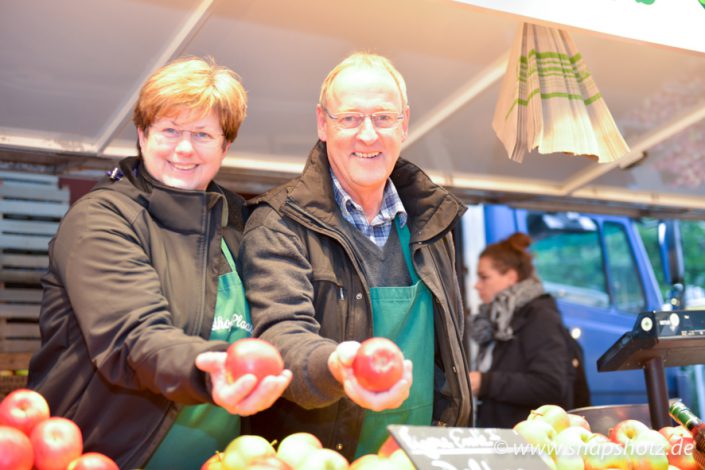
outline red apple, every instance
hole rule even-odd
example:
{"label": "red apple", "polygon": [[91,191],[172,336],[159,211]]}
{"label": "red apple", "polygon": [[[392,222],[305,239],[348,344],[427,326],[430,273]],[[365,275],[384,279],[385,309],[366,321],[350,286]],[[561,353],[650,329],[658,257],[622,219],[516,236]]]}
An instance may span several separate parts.
{"label": "red apple", "polygon": [[34,459],[33,450],[29,438],[20,430],[9,426],[0,426],[0,470],[32,470]]}
{"label": "red apple", "polygon": [[391,436],[390,434],[380,447],[376,455],[383,457],[388,457],[400,447],[395,439]]}
{"label": "red apple", "polygon": [[49,418],[50,412],[48,404],[42,395],[35,391],[27,389],[16,389],[4,398],[0,404],[0,424],[17,428],[29,437],[33,428],[40,422]]}
{"label": "red apple", "polygon": [[349,465],[347,459],[334,450],[324,448],[322,449],[318,449],[308,455],[294,470],[349,470]]}
{"label": "red apple", "polygon": [[277,458],[287,463],[290,467],[295,468],[307,457],[309,453],[322,448],[321,442],[315,435],[304,432],[298,432],[285,437],[278,446],[276,454]]}
{"label": "red apple", "polygon": [[77,425],[69,419],[58,417],[51,417],[37,424],[32,432],[30,439],[34,450],[35,466],[38,470],[65,470],[71,462],[82,454],[83,448],[83,441],[81,432]]}
{"label": "red apple", "polygon": [[629,441],[625,447],[631,463],[631,470],[667,470],[669,463],[667,455],[669,444],[666,438],[661,434],[654,430],[649,429],[640,433],[633,439]]}
{"label": "red apple", "polygon": [[569,427],[570,421],[567,412],[561,407],[557,405],[548,404],[531,411],[527,420],[531,421],[534,420],[539,420],[544,421],[551,425],[557,432],[561,432],[565,428]]}
{"label": "red apple", "polygon": [[245,470],[252,461],[259,458],[274,457],[276,453],[273,447],[267,440],[260,436],[252,435],[241,435],[230,442],[224,452],[223,464],[226,469],[231,470]]}
{"label": "red apple", "polygon": [[254,374],[260,380],[269,375],[280,375],[284,368],[284,362],[278,350],[268,342],[261,339],[253,338],[245,338],[237,341],[228,347],[225,365],[229,381],[233,382],[245,374]]}
{"label": "red apple", "polygon": [[609,440],[616,443],[624,446],[634,439],[640,434],[649,430],[651,430],[645,424],[637,420],[629,419],[619,422],[607,432]]}
{"label": "red apple", "polygon": [[112,459],[101,453],[95,452],[90,452],[82,455],[70,463],[67,470],[119,470],[118,465]]}
{"label": "red apple", "polygon": [[224,454],[220,452],[217,452],[203,463],[200,470],[226,470],[224,463]]}
{"label": "red apple", "polygon": [[353,361],[353,372],[360,385],[366,389],[375,392],[380,392],[388,390],[402,378],[404,367],[404,358],[402,352],[394,342],[386,338],[380,337],[374,337],[363,341]]}
{"label": "red apple", "polygon": [[606,442],[598,440],[597,442],[592,442],[586,446],[583,458],[585,470],[596,470],[611,469],[630,470],[630,460],[623,446],[613,442]]}
{"label": "red apple", "polygon": [[568,413],[569,423],[569,427],[576,427],[576,426],[585,428],[589,431],[592,431],[589,423],[585,417],[577,414]]}
{"label": "red apple", "polygon": [[694,439],[688,430],[681,426],[667,426],[658,430],[669,442],[668,457],[669,464],[684,470],[699,470],[699,466],[695,460],[693,454],[695,447]]}

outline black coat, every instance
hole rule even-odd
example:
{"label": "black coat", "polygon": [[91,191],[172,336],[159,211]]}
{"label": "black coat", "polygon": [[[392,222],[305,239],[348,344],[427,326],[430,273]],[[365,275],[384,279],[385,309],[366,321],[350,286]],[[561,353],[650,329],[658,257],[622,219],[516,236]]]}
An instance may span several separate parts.
{"label": "black coat", "polygon": [[508,341],[498,341],[495,345],[492,364],[490,371],[482,374],[481,386],[478,396],[480,403],[478,407],[477,423],[478,427],[492,427],[509,428],[528,417],[531,410],[545,404],[555,404],[565,407],[570,406],[570,396],[572,396],[572,383],[569,375],[570,357],[564,334],[564,328],[554,298],[545,293],[515,311],[511,324],[514,332],[514,338]]}

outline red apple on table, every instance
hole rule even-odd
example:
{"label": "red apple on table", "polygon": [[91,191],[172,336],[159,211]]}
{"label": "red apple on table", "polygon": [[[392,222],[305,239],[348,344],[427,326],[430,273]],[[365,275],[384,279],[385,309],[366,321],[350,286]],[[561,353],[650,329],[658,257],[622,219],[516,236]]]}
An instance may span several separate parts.
{"label": "red apple on table", "polygon": [[248,374],[253,374],[257,377],[258,381],[269,375],[277,375],[281,374],[284,368],[284,362],[278,350],[270,343],[264,340],[256,338],[246,338],[236,341],[227,348],[225,367],[229,382],[234,382],[243,375]]}
{"label": "red apple on table", "polygon": [[586,446],[583,458],[585,470],[598,470],[611,469],[630,470],[631,463],[624,447],[616,443],[598,440],[592,442]]}
{"label": "red apple on table", "polygon": [[609,440],[621,445],[626,445],[640,434],[650,430],[650,428],[640,421],[631,419],[627,419],[619,422],[607,432]]}
{"label": "red apple on table", "polygon": [[277,458],[287,463],[290,467],[295,468],[312,452],[323,447],[321,442],[315,435],[304,432],[298,432],[285,437],[278,446],[276,454]]}
{"label": "red apple on table", "polygon": [[217,452],[206,460],[202,466],[201,466],[200,470],[226,470],[223,460],[224,460],[224,454],[221,452]]}
{"label": "red apple on table", "polygon": [[394,452],[400,448],[396,440],[390,434],[380,447],[376,454],[382,457],[388,457]]}
{"label": "red apple on table", "polygon": [[640,433],[625,446],[626,450],[631,462],[631,470],[667,470],[669,463],[667,455],[669,444],[666,438],[658,432],[649,428],[647,431]]}
{"label": "red apple on table", "polygon": [[47,419],[50,417],[50,410],[47,402],[42,395],[35,391],[27,389],[17,389],[6,396],[0,403],[0,424],[17,428],[28,436],[30,436],[32,430],[38,423]]}
{"label": "red apple on table", "polygon": [[563,408],[557,405],[548,404],[531,411],[527,420],[531,421],[534,420],[539,420],[544,421],[551,425],[557,432],[561,432],[565,428],[569,427],[570,421],[568,414]]}
{"label": "red apple on table", "polygon": [[33,468],[34,456],[32,447],[29,438],[21,431],[13,427],[5,426],[0,426],[0,470],[30,470]]}
{"label": "red apple on table", "polygon": [[349,465],[347,459],[334,450],[324,448],[322,449],[318,449],[308,455],[294,470],[349,470]]}
{"label": "red apple on table", "polygon": [[569,423],[569,427],[576,427],[576,426],[585,428],[589,431],[592,431],[589,423],[585,417],[577,414],[568,413]]}
{"label": "red apple on table", "polygon": [[669,464],[683,470],[698,470],[700,469],[694,458],[693,453],[695,449],[694,439],[688,430],[681,426],[667,426],[658,430],[669,442],[668,457]]}
{"label": "red apple on table", "polygon": [[120,470],[117,464],[112,459],[101,453],[95,452],[89,452],[82,455],[70,463],[67,470]]}
{"label": "red apple on table", "polygon": [[404,358],[402,352],[394,342],[386,338],[380,337],[373,337],[362,342],[354,358],[352,367],[354,375],[361,386],[368,390],[375,392],[382,392],[388,390],[402,378],[404,369]]}
{"label": "red apple on table", "polygon": [[37,424],[33,430],[30,439],[34,450],[35,466],[38,470],[65,470],[71,462],[82,454],[83,448],[83,441],[81,432],[77,425],[69,419],[58,417],[52,417]]}
{"label": "red apple on table", "polygon": [[225,450],[223,459],[224,467],[230,470],[245,470],[252,461],[256,459],[268,457],[274,457],[276,453],[273,447],[267,440],[260,436],[252,435],[241,435],[230,442]]}

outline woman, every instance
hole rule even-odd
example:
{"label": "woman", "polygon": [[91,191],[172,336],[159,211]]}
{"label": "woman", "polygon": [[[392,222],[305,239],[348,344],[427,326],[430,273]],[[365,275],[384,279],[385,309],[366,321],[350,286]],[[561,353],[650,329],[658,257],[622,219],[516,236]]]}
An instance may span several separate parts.
{"label": "woman", "polygon": [[483,303],[478,314],[470,318],[471,347],[474,352],[473,370],[470,374],[473,393],[478,399],[477,426],[510,428],[527,417],[532,409],[550,403],[567,406],[572,391],[569,378],[570,358],[564,338],[564,328],[554,299],[544,292],[542,285],[535,273],[531,255],[526,251],[532,241],[527,234],[515,233],[505,240],[486,247],[480,256],[478,264],[478,280],[475,286]]}
{"label": "woman", "polygon": [[280,395],[292,378],[289,370],[258,383],[252,374],[228,384],[224,371],[225,351],[229,343],[251,334],[252,328],[243,290],[233,258],[237,254],[246,215],[243,199],[212,182],[246,113],[246,94],[235,72],[200,58],[185,58],[172,63],[155,72],[142,87],[133,118],[137,128],[139,157],[127,158],[67,213],[49,247],[50,267],[43,281],[44,293],[40,319],[42,346],[30,363],[29,386],[46,396],[53,414],[73,419],[83,431],[85,450],[102,452],[113,458],[121,468],[196,469],[216,450],[220,450],[240,432],[239,415],[249,415],[268,407]]}

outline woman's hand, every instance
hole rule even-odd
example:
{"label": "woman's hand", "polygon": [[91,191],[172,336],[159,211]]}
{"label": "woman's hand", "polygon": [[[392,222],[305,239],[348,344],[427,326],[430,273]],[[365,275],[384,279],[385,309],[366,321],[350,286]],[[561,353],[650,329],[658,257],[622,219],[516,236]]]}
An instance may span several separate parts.
{"label": "woman's hand", "polygon": [[211,381],[211,394],[214,402],[232,414],[243,416],[251,415],[268,408],[278,399],[292,380],[292,372],[285,369],[279,376],[267,376],[258,383],[255,374],[245,374],[232,383],[228,383],[225,368],[226,352],[206,352],[198,355],[195,362],[196,367],[209,374]]}
{"label": "woman's hand", "polygon": [[348,341],[339,344],[335,351],[330,356],[328,362],[329,369],[335,378],[343,385],[345,393],[353,402],[362,407],[374,411],[379,411],[398,408],[408,397],[412,383],[412,363],[409,359],[404,361],[404,372],[402,378],[389,390],[382,392],[373,392],[366,389],[358,383],[353,372],[352,365],[355,355],[361,344],[355,341]]}
{"label": "woman's hand", "polygon": [[478,371],[469,371],[469,377],[471,384],[471,389],[473,396],[478,396],[481,384],[481,380],[482,374]]}

